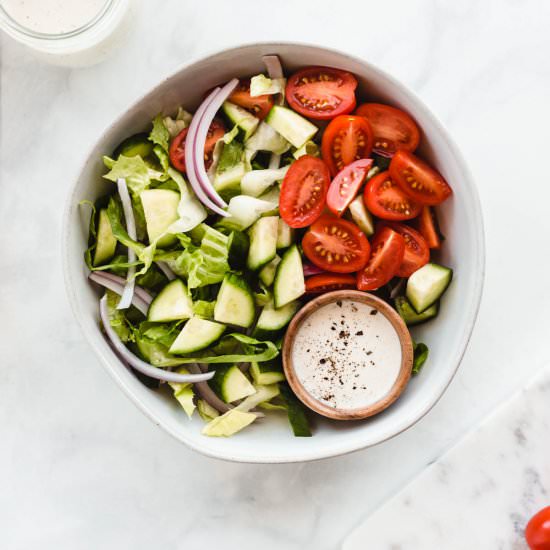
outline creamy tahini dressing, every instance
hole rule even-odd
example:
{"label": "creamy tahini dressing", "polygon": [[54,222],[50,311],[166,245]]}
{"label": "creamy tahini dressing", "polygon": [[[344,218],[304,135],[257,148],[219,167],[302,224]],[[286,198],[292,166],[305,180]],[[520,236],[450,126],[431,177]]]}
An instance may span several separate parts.
{"label": "creamy tahini dressing", "polygon": [[358,409],[374,404],[387,395],[397,379],[400,370],[402,357],[399,336],[387,318],[369,305],[351,300],[343,300],[322,306],[307,317],[301,325],[296,335],[292,349],[292,362],[297,376],[308,393],[325,404],[338,409]]}
{"label": "creamy tahini dressing", "polygon": [[34,31],[51,34],[58,34],[72,31],[84,25],[93,19],[102,9],[106,5],[106,0],[1,0],[1,5],[12,18],[22,25]]}

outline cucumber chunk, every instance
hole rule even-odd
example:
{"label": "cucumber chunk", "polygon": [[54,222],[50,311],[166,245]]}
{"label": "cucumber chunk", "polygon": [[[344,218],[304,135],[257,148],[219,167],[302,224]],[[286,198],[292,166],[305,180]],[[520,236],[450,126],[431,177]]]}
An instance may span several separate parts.
{"label": "cucumber chunk", "polygon": [[214,187],[216,191],[226,198],[232,198],[232,197],[240,194],[240,184],[242,179],[246,172],[244,163],[241,162],[230,168],[221,172],[216,172],[214,179]]}
{"label": "cucumber chunk", "polygon": [[276,249],[278,225],[278,216],[270,216],[268,217],[263,217],[256,221],[249,232],[250,244],[247,261],[247,267],[254,272],[273,260],[276,254]]}
{"label": "cucumber chunk", "polygon": [[148,134],[144,133],[138,133],[126,139],[118,145],[113,154],[113,158],[117,159],[121,155],[128,157],[139,156],[144,159],[152,153],[154,145],[148,138]]}
{"label": "cucumber chunk", "polygon": [[186,354],[204,349],[220,338],[225,329],[225,325],[197,317],[193,317],[188,320],[168,351],[173,354]]}
{"label": "cucumber chunk", "polygon": [[349,212],[353,220],[356,224],[365,234],[368,238],[374,234],[374,222],[372,216],[365,206],[362,194],[352,201],[349,207]]}
{"label": "cucumber chunk", "polygon": [[314,136],[318,129],[316,126],[306,119],[288,108],[280,106],[273,106],[268,115],[265,122],[280,134],[296,148],[300,148],[309,140]]}
{"label": "cucumber chunk", "polygon": [[262,268],[259,273],[259,278],[262,283],[267,287],[271,286],[274,280],[277,267],[281,260],[281,259],[277,254],[273,259]]}
{"label": "cucumber chunk", "polygon": [[93,265],[98,266],[104,264],[114,256],[115,250],[117,245],[117,241],[113,235],[111,226],[108,218],[106,209],[100,209],[98,217],[98,225],[96,243],[93,259]]}
{"label": "cucumber chunk", "polygon": [[411,275],[407,281],[406,295],[412,305],[417,313],[422,313],[436,302],[446,290],[452,279],[452,269],[433,263],[428,263]]}
{"label": "cucumber chunk", "polygon": [[305,284],[301,256],[299,251],[296,245],[292,245],[285,253],[277,268],[274,283],[274,302],[277,309],[295,300],[305,293]]}
{"label": "cucumber chunk", "polygon": [[259,385],[270,385],[285,380],[285,376],[279,359],[273,359],[273,360],[260,363],[253,362],[251,363],[250,372],[255,383]]}
{"label": "cucumber chunk", "polygon": [[252,325],[255,317],[255,308],[253,295],[246,281],[233,273],[230,273],[225,276],[217,296],[216,304],[214,310],[214,319],[219,322],[246,328]]}
{"label": "cucumber chunk", "polygon": [[257,418],[255,414],[248,412],[244,412],[237,409],[233,409],[210,421],[202,430],[202,434],[211,437],[228,437],[233,435],[252,423]]}
{"label": "cucumber chunk", "polygon": [[263,308],[256,325],[254,332],[254,336],[260,339],[270,339],[276,337],[288,324],[296,312],[300,304],[296,301],[293,301],[284,305],[279,308],[275,309],[272,304],[268,304]]}
{"label": "cucumber chunk", "polygon": [[399,314],[408,326],[417,325],[437,316],[439,309],[439,303],[437,302],[432,305],[420,314],[417,313],[405,296],[400,296],[395,299],[395,307]]}
{"label": "cucumber chunk", "polygon": [[179,320],[188,319],[193,316],[193,304],[188,294],[186,285],[179,279],[175,279],[166,285],[152,302],[148,311],[148,320],[154,322],[169,322]]}
{"label": "cucumber chunk", "polygon": [[260,121],[259,119],[241,107],[230,102],[226,101],[222,107],[224,113],[232,123],[238,126],[244,133],[244,140],[246,141],[255,131]]}
{"label": "cucumber chunk", "polygon": [[276,246],[277,250],[287,248],[293,244],[294,240],[294,229],[289,226],[282,218],[279,218],[277,234],[277,242]]}
{"label": "cucumber chunk", "polygon": [[[149,189],[141,192],[140,196],[143,207],[149,241],[152,242],[160,236],[167,230],[169,226],[179,218],[177,210],[180,199],[180,194],[176,191],[165,189]],[[168,234],[159,239],[157,243],[160,248],[169,246],[177,241],[176,235]]]}
{"label": "cucumber chunk", "polygon": [[224,402],[229,403],[246,397],[255,393],[256,391],[251,383],[237,365],[221,365],[216,368],[214,377],[209,381],[209,385]]}

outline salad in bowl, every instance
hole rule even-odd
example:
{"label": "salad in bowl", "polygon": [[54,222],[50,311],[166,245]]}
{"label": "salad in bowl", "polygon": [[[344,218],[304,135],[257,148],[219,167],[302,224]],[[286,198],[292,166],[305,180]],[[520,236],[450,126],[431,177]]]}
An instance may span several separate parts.
{"label": "salad in bowl", "polygon": [[[358,88],[357,75],[340,67],[312,65],[286,70],[277,55],[265,55],[265,71],[226,81],[202,91],[203,99],[193,112],[184,104],[173,112],[159,112],[145,131],[128,136],[103,158],[103,179],[111,183],[106,193],[93,201],[81,200],[81,207],[91,211],[85,263],[91,285],[103,289],[97,305],[104,336],[120,360],[148,387],[169,392],[181,408],[181,423],[196,415],[204,421],[203,436],[232,436],[270,415],[287,415],[291,433],[299,437],[312,436],[311,413],[292,392],[281,365],[281,349],[286,328],[302,305],[314,296],[335,290],[354,289],[375,294],[393,306],[408,326],[437,321],[441,299],[452,279],[452,269],[438,260],[437,253],[446,246],[439,229],[437,208],[454,194],[449,182],[417,152],[423,132],[413,117],[395,105],[368,100]],[[413,373],[417,374],[427,360],[429,341],[415,343]]]}

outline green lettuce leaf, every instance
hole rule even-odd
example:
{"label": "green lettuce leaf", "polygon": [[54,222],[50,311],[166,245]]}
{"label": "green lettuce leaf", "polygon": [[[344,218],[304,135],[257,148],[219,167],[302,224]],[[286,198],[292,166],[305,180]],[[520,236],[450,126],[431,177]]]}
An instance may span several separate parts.
{"label": "green lettuce leaf", "polygon": [[146,189],[150,186],[152,180],[158,180],[163,178],[164,174],[159,171],[154,169],[139,156],[128,157],[121,155],[115,160],[108,157],[104,157],[104,163],[111,170],[103,176],[106,179],[115,182],[120,178],[124,178],[131,192],[137,194]]}
{"label": "green lettuce leaf", "polygon": [[216,301],[197,300],[197,301],[193,302],[193,313],[197,316],[209,320],[213,320],[214,316],[214,310]]}
{"label": "green lettuce leaf", "polygon": [[159,113],[153,121],[153,127],[149,135],[149,140],[159,146],[168,151],[169,145],[170,134],[164,123],[162,115]]}
{"label": "green lettuce leaf", "polygon": [[133,328],[131,324],[127,319],[125,314],[125,310],[118,310],[117,307],[120,299],[119,295],[109,290],[106,291],[107,299],[107,307],[111,326],[122,341],[126,343],[129,342],[134,341]]}
{"label": "green lettuce leaf", "polygon": [[221,173],[235,166],[242,161],[244,148],[243,144],[236,140],[233,140],[229,143],[224,144],[219,160],[217,168],[217,173]]}
{"label": "green lettuce leaf", "polygon": [[286,81],[284,78],[278,78],[272,79],[267,77],[262,73],[251,78],[250,87],[250,96],[255,97],[263,95],[272,95],[282,93],[284,93]]}
{"label": "green lettuce leaf", "polygon": [[[107,209],[107,214],[114,237],[122,244],[135,251],[137,256],[141,260],[140,255],[145,249],[144,245],[130,238],[122,222],[123,213],[120,201],[116,197],[111,197]],[[150,267],[148,266],[143,272],[144,272]]]}
{"label": "green lettuce leaf", "polygon": [[423,343],[419,343],[413,342],[414,355],[413,362],[412,374],[416,375],[420,372],[426,361],[428,357],[429,353],[429,348]]}
{"label": "green lettuce leaf", "polygon": [[169,133],[172,138],[176,136],[184,129],[189,126],[192,119],[192,115],[181,107],[179,107],[175,118],[168,116],[164,118],[163,122]]}

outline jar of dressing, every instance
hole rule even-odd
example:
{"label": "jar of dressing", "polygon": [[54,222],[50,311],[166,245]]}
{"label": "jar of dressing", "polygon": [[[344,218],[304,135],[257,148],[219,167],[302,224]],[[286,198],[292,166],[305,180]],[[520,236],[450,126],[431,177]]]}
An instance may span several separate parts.
{"label": "jar of dressing", "polygon": [[14,39],[32,49],[37,56],[52,64],[72,67],[90,65],[100,62],[114,49],[126,39],[130,27],[132,0],[0,0],[0,28]]}

